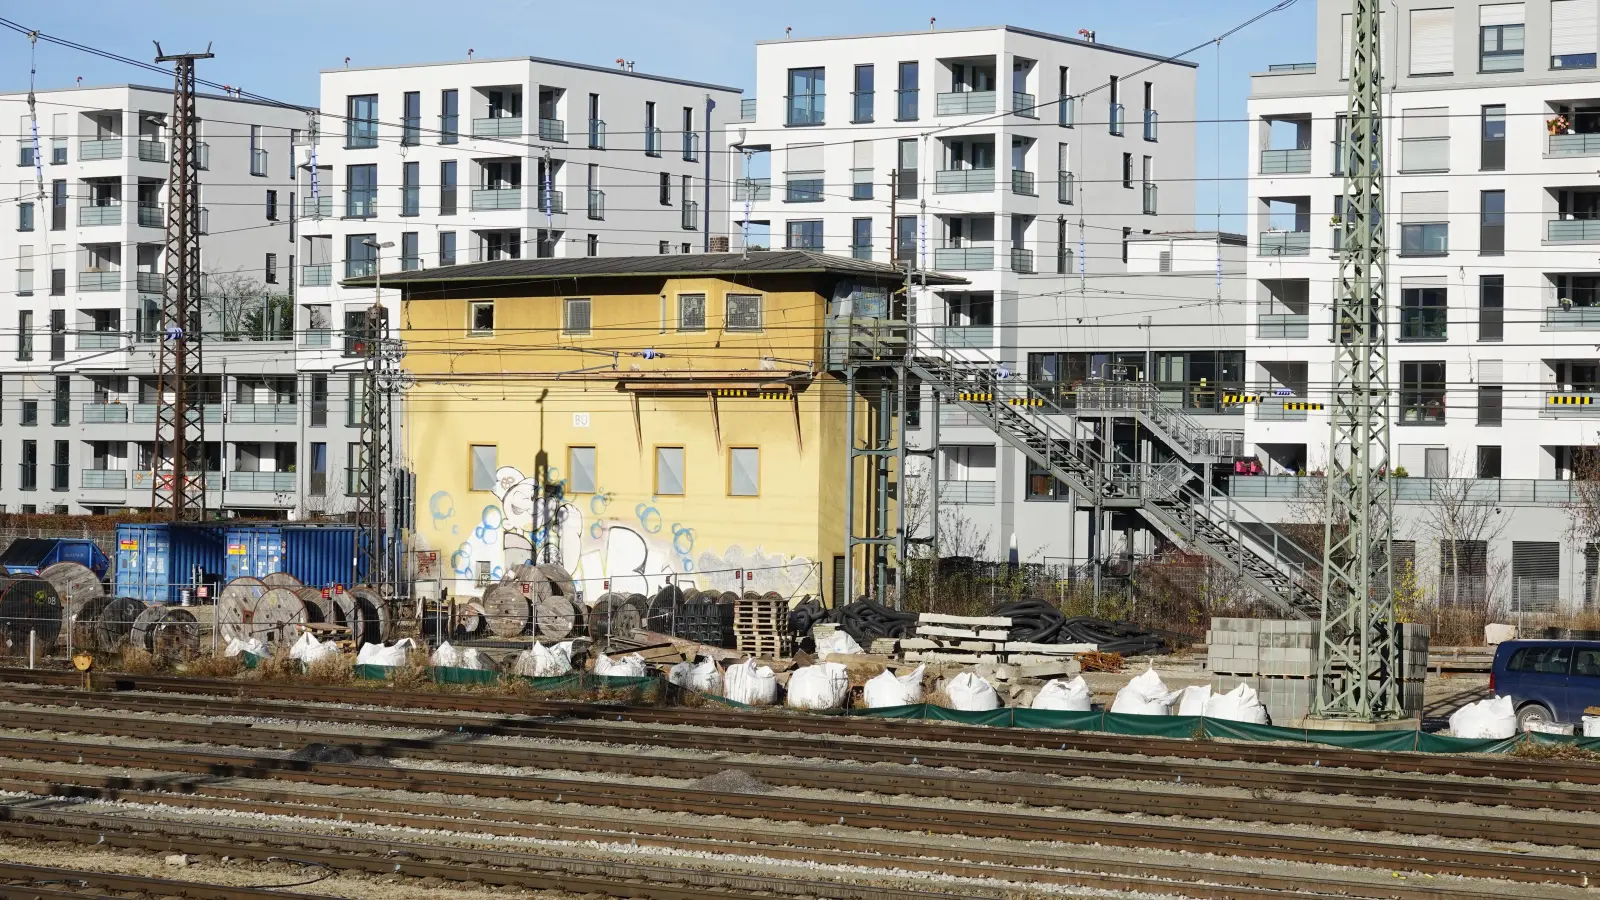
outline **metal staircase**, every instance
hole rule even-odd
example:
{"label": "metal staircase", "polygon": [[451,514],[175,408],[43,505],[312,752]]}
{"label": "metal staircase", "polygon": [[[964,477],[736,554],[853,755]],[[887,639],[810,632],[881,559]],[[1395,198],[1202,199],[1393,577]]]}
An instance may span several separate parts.
{"label": "metal staircase", "polygon": [[1061,411],[1082,417],[1132,418],[1188,462],[1197,464],[1231,462],[1233,458],[1243,455],[1244,436],[1242,430],[1213,429],[1202,426],[1187,414],[1162,400],[1160,390],[1154,385],[1146,382],[1098,378],[1085,379],[1076,387],[1073,408]]}

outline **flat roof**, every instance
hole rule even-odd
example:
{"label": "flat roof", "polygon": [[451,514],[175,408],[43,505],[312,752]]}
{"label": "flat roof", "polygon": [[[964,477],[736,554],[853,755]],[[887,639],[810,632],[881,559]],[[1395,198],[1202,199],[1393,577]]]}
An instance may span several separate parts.
{"label": "flat roof", "polygon": [[[51,94],[84,91],[111,90],[138,90],[170,95],[174,92],[171,87],[160,87],[128,83],[118,84],[83,86],[76,85],[65,87],[37,89],[34,93],[41,97]],[[196,98],[291,110],[306,113],[316,112],[318,108],[283,102],[271,102],[204,92],[196,90]],[[0,92],[0,97],[26,97],[27,91]]]}
{"label": "flat roof", "polygon": [[1137,50],[1010,25],[994,25],[908,31],[782,38],[756,41],[757,45],[780,44],[802,41],[822,41],[864,39],[987,31],[1004,31],[1064,43],[1193,68],[1198,68],[1198,63]]}
{"label": "flat roof", "polygon": [[531,56],[443,61],[360,67],[341,67],[320,70],[320,74],[336,74],[346,72],[378,71],[453,65],[471,65],[518,62],[535,63],[669,83],[739,94],[744,93],[742,88],[732,87],[628,70],[615,66],[603,66]]}
{"label": "flat roof", "polygon": [[1175,231],[1133,235],[1129,237],[1130,242],[1158,241],[1167,240],[1196,240],[1213,241],[1244,246],[1248,243],[1246,236],[1241,234],[1211,230],[1209,231]]}
{"label": "flat roof", "polygon": [[[904,270],[886,264],[801,250],[737,252],[630,256],[512,259],[382,274],[383,285],[435,284],[457,282],[535,281],[582,277],[658,276],[678,277],[794,274],[832,274],[883,279],[904,279]],[[966,278],[935,272],[919,272],[916,279],[929,285],[950,286],[969,284]],[[343,280],[346,286],[372,286],[376,280],[372,275]]]}

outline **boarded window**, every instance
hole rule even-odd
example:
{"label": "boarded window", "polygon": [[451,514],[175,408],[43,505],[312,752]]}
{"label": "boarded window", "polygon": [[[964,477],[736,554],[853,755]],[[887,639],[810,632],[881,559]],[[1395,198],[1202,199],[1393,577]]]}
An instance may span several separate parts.
{"label": "boarded window", "polygon": [[756,496],[759,492],[759,448],[731,448],[730,453],[730,468],[729,493],[733,496]]}
{"label": "boarded window", "polygon": [[703,331],[705,327],[705,306],[706,298],[704,294],[679,294],[678,299],[678,331]]}
{"label": "boarded window", "polygon": [[588,334],[591,330],[591,300],[587,298],[568,298],[565,303],[564,324],[564,332],[575,334]]}
{"label": "boarded window", "polygon": [[727,303],[725,325],[726,330],[749,331],[758,331],[762,329],[762,295],[731,294],[726,297]]}
{"label": "boarded window", "polygon": [[569,469],[567,487],[568,493],[596,493],[596,447],[571,447],[569,451]]}
{"label": "boarded window", "polygon": [[469,449],[470,455],[471,479],[470,490],[475,491],[491,491],[495,486],[495,472],[497,468],[497,448],[493,445],[471,445]]}
{"label": "boarded window", "polygon": [[656,452],[657,458],[656,493],[660,495],[683,495],[685,491],[684,462],[684,449],[680,447],[659,447]]}

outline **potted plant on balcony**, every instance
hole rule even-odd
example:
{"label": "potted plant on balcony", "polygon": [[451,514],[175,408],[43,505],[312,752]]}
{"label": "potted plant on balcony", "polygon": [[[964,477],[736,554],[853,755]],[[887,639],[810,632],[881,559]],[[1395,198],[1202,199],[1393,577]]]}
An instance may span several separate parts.
{"label": "potted plant on balcony", "polygon": [[1547,130],[1550,135],[1568,134],[1573,133],[1568,117],[1563,114],[1559,114],[1546,122]]}

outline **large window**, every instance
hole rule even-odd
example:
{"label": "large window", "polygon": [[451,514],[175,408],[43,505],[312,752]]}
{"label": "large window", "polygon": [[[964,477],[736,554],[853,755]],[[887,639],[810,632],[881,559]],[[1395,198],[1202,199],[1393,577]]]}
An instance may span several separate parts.
{"label": "large window", "polygon": [[439,127],[439,144],[454,144],[459,142],[459,90],[451,89],[441,91],[441,109]]}
{"label": "large window", "polygon": [[706,297],[704,293],[678,294],[678,320],[677,331],[696,332],[704,331],[706,327]]}
{"label": "large window", "polygon": [[442,266],[455,265],[457,261],[456,254],[456,233],[452,231],[439,232],[439,255],[438,264]]}
{"label": "large window", "polygon": [[400,216],[417,216],[420,212],[420,162],[405,162],[402,167],[402,200]]}
{"label": "large window", "polygon": [[788,109],[787,124],[793,126],[820,125],[824,123],[825,89],[825,69],[818,67],[790,69],[788,73]]}
{"label": "large window", "polygon": [[[1478,411],[1476,425],[1490,427],[1501,427],[1503,420],[1503,385],[1479,385],[1477,389]],[[1481,461],[1481,453],[1485,448],[1479,448]],[[1498,459],[1496,459],[1496,469],[1498,469]],[[1498,451],[1499,447],[1493,448]]]}
{"label": "large window", "polygon": [[792,220],[787,223],[787,231],[786,248],[791,249],[802,249],[819,250],[823,249],[823,220]]}
{"label": "large window", "polygon": [[1439,425],[1445,423],[1445,363],[1441,361],[1403,362],[1400,367],[1401,377],[1401,423],[1407,425]]}
{"label": "large window", "polygon": [[440,174],[440,206],[439,211],[441,215],[451,215],[456,214],[458,206],[458,163],[454,160],[441,161]]}
{"label": "large window", "polygon": [[1504,337],[1504,275],[1481,275],[1480,279],[1479,302],[1479,341],[1502,341]]}
{"label": "large window", "polygon": [[372,218],[377,216],[377,166],[373,164],[347,166],[346,217],[353,218]]}
{"label": "large window", "polygon": [[1551,0],[1551,50],[1550,69],[1596,68],[1596,5],[1594,0]]}
{"label": "large window", "polygon": [[1241,407],[1222,403],[1225,394],[1242,392],[1244,388],[1244,351],[1198,351],[1157,353],[1155,357],[1155,379],[1164,399],[1190,410],[1242,414]]}
{"label": "large window", "polygon": [[1480,72],[1514,72],[1523,70],[1524,41],[1523,2],[1480,6]]}
{"label": "large window", "polygon": [[346,236],[346,278],[353,278],[373,275],[376,270],[377,248],[367,242],[376,243],[376,234],[352,234]]}
{"label": "large window", "polygon": [[1401,256],[1440,256],[1448,254],[1448,222],[1429,223],[1401,224]]}
{"label": "large window", "polygon": [[1457,540],[1441,539],[1440,546],[1439,600],[1443,605],[1481,607],[1486,600],[1488,583],[1487,542],[1483,540]]}
{"label": "large window", "polygon": [[38,453],[36,440],[23,440],[19,466],[19,488],[24,491],[33,491],[37,489],[37,475]]}
{"label": "large window", "polygon": [[762,331],[762,306],[763,296],[758,294],[728,294],[725,299],[726,303],[724,329],[731,331]]}
{"label": "large window", "polygon": [[1490,105],[1482,107],[1481,120],[1480,159],[1480,169],[1484,171],[1503,171],[1505,167],[1506,109],[1503,105]]}
{"label": "large window", "polygon": [[420,256],[419,241],[419,232],[402,232],[400,244],[400,262],[402,271],[413,271],[422,268]]}
{"label": "large window", "polygon": [[854,89],[852,93],[852,123],[871,123],[874,119],[875,91],[875,70],[872,64],[855,65],[854,72]]}
{"label": "large window", "polygon": [[871,230],[872,218],[853,218],[852,223],[851,254],[853,258],[870,260],[872,256],[872,241]]}
{"label": "large window", "polygon": [[416,146],[420,141],[421,109],[420,92],[404,92],[403,97],[403,113],[401,146]]}
{"label": "large window", "polygon": [[919,118],[918,102],[919,92],[918,84],[919,74],[919,63],[915,61],[903,61],[898,64],[897,109],[897,121],[913,121]]}
{"label": "large window", "polygon": [[346,147],[351,149],[372,148],[377,146],[378,112],[378,97],[374,94],[367,95],[352,95],[347,98],[347,134]]}
{"label": "large window", "polygon": [[1447,339],[1447,288],[1442,285],[1404,286],[1401,292],[1400,321],[1401,328],[1400,341],[1441,341]]}
{"label": "large window", "polygon": [[1480,191],[1480,255],[1500,255],[1504,253],[1505,245],[1505,192],[1502,190]]}

